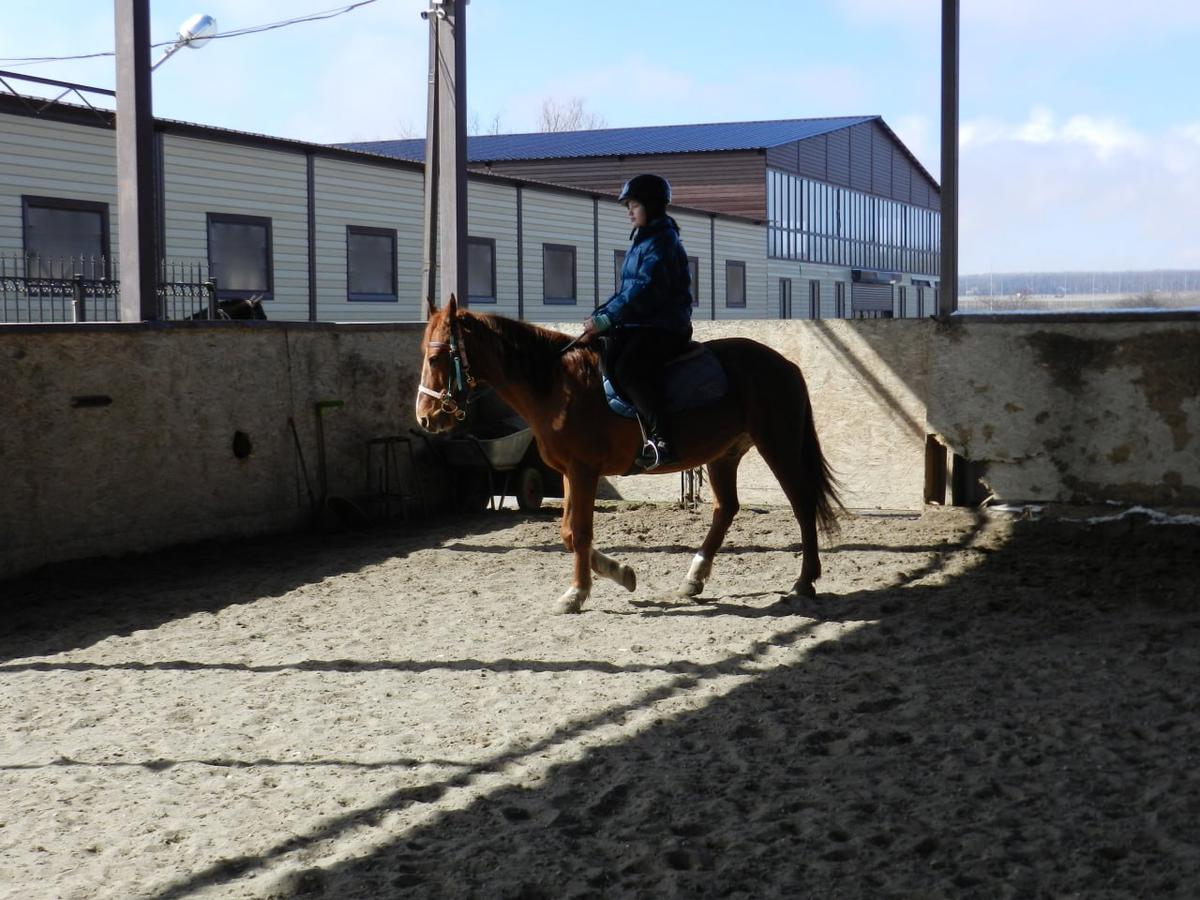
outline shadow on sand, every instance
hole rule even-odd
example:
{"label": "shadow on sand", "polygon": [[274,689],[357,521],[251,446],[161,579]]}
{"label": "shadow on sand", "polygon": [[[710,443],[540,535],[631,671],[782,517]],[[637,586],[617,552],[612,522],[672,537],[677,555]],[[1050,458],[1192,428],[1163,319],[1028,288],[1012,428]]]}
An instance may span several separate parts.
{"label": "shadow on sand", "polygon": [[[776,637],[771,646],[800,650],[821,621],[860,617],[864,625],[837,641],[812,642],[781,665],[761,666],[761,653],[684,673],[640,698],[643,707],[739,666],[747,680],[705,706],[553,769],[535,786],[509,786],[443,813],[362,857],[327,868],[311,867],[284,877],[276,896],[348,898],[881,897],[1200,897],[1200,610],[1193,578],[1200,562],[1200,529],[1017,521],[1006,544],[971,547],[977,564],[960,576],[942,579],[934,566],[898,587],[808,603],[803,610],[813,621]],[[267,856],[225,861],[165,890],[162,900],[233,882],[281,857],[378,823],[388,812],[437,800],[485,775],[608,722],[624,711],[610,709],[592,721],[570,723],[536,744],[422,788],[403,790],[274,848]],[[714,612],[735,604],[721,597]]]}
{"label": "shadow on sand", "polygon": [[[0,581],[0,613],[5,621],[0,633],[0,662],[27,656],[42,656],[89,646],[108,637],[126,635],[200,612],[210,612],[282,594],[295,588],[469,536],[487,535],[529,518],[526,514],[506,510],[462,516],[440,517],[408,525],[321,534],[306,532],[232,541],[210,541],[153,552],[54,564],[13,580]],[[120,599],[101,608],[92,599],[99,593]],[[228,593],[229,584],[240,584],[240,592]]]}

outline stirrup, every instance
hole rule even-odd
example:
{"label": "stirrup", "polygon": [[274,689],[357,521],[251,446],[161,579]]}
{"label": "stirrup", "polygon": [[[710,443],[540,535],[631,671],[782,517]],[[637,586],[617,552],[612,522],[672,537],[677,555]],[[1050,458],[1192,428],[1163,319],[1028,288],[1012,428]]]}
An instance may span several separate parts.
{"label": "stirrup", "polygon": [[671,459],[671,455],[665,443],[660,440],[647,439],[635,461],[636,466],[647,472],[653,471],[666,463]]}

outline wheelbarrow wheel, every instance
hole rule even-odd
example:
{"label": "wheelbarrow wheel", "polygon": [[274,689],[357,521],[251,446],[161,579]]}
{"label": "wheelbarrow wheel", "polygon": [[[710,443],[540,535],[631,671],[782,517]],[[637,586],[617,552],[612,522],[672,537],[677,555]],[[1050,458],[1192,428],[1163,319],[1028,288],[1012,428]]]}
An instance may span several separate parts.
{"label": "wheelbarrow wheel", "polygon": [[516,500],[519,508],[523,511],[531,512],[540,509],[544,496],[544,483],[541,473],[535,468],[531,466],[524,466],[519,470],[516,487]]}

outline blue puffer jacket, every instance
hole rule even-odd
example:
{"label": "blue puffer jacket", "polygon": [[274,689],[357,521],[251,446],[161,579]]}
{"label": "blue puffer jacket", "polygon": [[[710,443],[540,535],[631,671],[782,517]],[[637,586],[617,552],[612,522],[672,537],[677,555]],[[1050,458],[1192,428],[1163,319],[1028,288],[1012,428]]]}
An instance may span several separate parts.
{"label": "blue puffer jacket", "polygon": [[692,311],[691,280],[687,256],[679,237],[678,226],[670,216],[661,216],[637,231],[623,262],[620,290],[596,310],[591,318],[599,331],[639,327],[659,327],[690,338],[692,332],[691,319]]}

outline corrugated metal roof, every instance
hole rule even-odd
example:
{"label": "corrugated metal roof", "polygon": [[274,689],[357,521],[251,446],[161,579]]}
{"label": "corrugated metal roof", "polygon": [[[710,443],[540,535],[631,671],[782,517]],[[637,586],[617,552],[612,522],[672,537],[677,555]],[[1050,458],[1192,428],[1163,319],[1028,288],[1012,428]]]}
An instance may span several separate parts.
{"label": "corrugated metal roof", "polygon": [[[468,162],[477,162],[696,152],[707,152],[764,149],[853,126],[880,118],[876,116],[844,117],[638,127],[566,132],[470,136],[467,143]],[[337,147],[418,161],[424,161],[425,139],[404,140],[345,143]]]}

